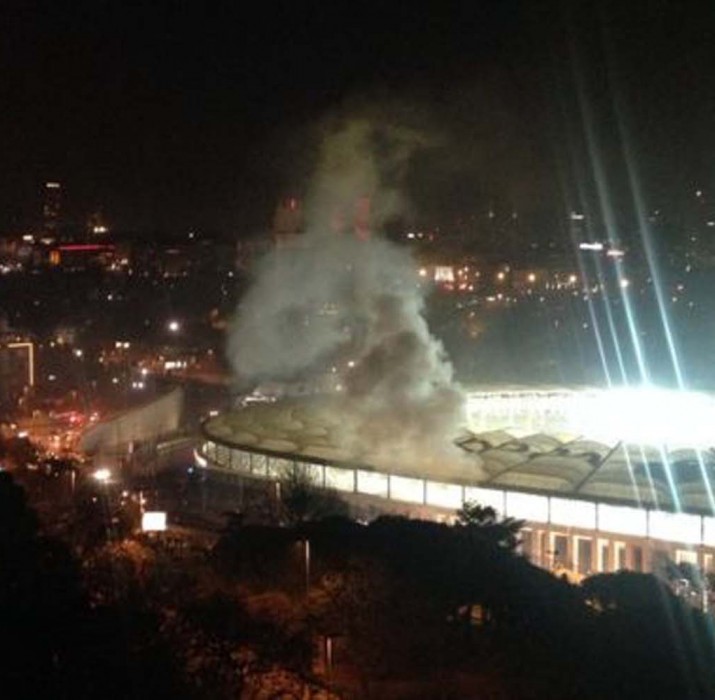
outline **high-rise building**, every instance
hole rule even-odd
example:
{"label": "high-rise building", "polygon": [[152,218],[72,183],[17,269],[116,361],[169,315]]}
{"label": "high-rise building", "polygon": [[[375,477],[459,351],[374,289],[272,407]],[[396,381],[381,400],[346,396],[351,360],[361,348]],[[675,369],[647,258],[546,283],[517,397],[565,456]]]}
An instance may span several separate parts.
{"label": "high-rise building", "polygon": [[87,225],[86,223],[87,232],[90,237],[101,236],[105,235],[109,233],[109,228],[101,210],[96,210],[89,215],[87,219]]}
{"label": "high-rise building", "polygon": [[[341,204],[333,209],[328,223],[329,231],[337,235],[352,235],[361,240],[369,240],[371,232],[371,199],[367,196],[362,196]],[[280,201],[275,211],[271,233],[277,247],[293,247],[301,245],[301,236],[305,231],[305,215],[302,201],[294,197],[288,197]]]}
{"label": "high-rise building", "polygon": [[20,397],[26,388],[34,386],[35,378],[34,345],[30,340],[16,335],[8,331],[3,331],[0,327],[0,407],[11,405]]}
{"label": "high-rise building", "polygon": [[577,245],[583,242],[588,242],[589,238],[588,224],[586,220],[586,216],[582,213],[575,211],[571,211],[568,221],[569,234],[572,242]]}
{"label": "high-rise building", "polygon": [[47,181],[44,186],[43,209],[43,224],[44,232],[48,235],[57,236],[60,224],[62,197],[62,192],[61,183],[54,181]]}
{"label": "high-rise building", "polygon": [[370,238],[371,216],[371,201],[369,197],[363,196],[358,199],[355,206],[354,219],[354,232],[357,238],[361,240],[367,240]]}
{"label": "high-rise building", "polygon": [[275,211],[271,233],[276,245],[282,247],[294,245],[297,243],[298,237],[303,231],[303,210],[301,201],[294,197],[289,197],[280,201]]}

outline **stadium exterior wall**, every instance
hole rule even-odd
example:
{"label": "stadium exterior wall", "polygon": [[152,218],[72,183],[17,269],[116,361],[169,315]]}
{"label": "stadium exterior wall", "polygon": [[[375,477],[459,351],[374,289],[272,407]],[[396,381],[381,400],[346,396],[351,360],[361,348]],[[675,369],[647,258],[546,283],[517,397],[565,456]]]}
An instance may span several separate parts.
{"label": "stadium exterior wall", "polygon": [[621,505],[616,503],[513,489],[487,488],[473,483],[443,482],[423,477],[379,471],[369,466],[335,462],[229,443],[206,433],[196,456],[199,466],[233,474],[237,477],[279,481],[287,469],[297,464],[304,468],[318,487],[334,490],[350,500],[368,501],[379,510],[450,520],[465,501],[470,501],[493,507],[500,516],[523,520],[522,541],[523,552],[535,564],[576,578],[595,573],[620,570],[653,571],[661,558],[697,565],[704,571],[715,571],[715,517],[690,513],[678,513]]}
{"label": "stadium exterior wall", "polygon": [[91,426],[85,430],[80,439],[78,448],[83,452],[90,454],[115,451],[123,448],[130,443],[152,440],[175,431],[179,428],[184,398],[183,388],[177,387],[168,393],[146,404],[126,411]]}

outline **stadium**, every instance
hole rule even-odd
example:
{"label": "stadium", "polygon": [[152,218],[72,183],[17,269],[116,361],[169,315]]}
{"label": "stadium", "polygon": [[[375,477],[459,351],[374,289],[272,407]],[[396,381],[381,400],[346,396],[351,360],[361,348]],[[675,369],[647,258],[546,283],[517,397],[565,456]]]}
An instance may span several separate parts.
{"label": "stadium", "polygon": [[623,569],[653,571],[664,560],[697,565],[704,571],[715,571],[715,521],[713,503],[715,440],[709,441],[715,421],[715,395],[650,388],[624,389],[568,389],[556,387],[484,387],[466,394],[464,426],[455,440],[455,459],[427,461],[406,458],[403,463],[385,462],[368,447],[348,452],[340,443],[341,414],[331,399],[298,399],[254,404],[214,417],[203,424],[201,445],[196,454],[199,466],[249,478],[279,481],[287,468],[299,465],[318,487],[335,490],[370,513],[393,512],[448,520],[467,500],[493,507],[500,516],[523,520],[522,552],[539,566],[580,576]]}

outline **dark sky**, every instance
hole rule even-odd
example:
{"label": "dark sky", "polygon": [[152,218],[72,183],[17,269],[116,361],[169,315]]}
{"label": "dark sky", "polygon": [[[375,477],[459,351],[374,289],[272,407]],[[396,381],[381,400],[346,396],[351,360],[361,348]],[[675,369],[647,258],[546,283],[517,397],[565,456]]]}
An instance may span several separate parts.
{"label": "dark sky", "polygon": [[647,1],[589,2],[546,0],[417,4],[402,2],[261,2],[257,3],[60,1],[6,0],[0,8],[0,230],[21,227],[38,215],[40,187],[47,178],[63,181],[68,215],[78,219],[99,205],[116,227],[173,233],[196,227],[242,236],[266,226],[279,195],[304,189],[316,144],[316,127],[328,114],[361,111],[430,132],[435,145],[416,158],[408,182],[415,217],[448,221],[494,200],[537,219],[578,206],[598,210],[593,164],[601,162],[610,201],[619,212],[630,207],[623,146],[628,144],[648,203],[674,202],[696,184],[706,190],[712,183],[715,116],[715,10],[712,3]]}

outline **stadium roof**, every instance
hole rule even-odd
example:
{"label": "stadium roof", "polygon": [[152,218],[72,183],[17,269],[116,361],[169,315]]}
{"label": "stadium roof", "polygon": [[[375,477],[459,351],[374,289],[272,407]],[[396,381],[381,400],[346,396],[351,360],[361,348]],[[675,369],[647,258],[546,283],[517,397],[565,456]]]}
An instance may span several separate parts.
{"label": "stadium roof", "polygon": [[[570,435],[542,430],[529,433],[523,427],[495,429],[492,425],[490,429],[466,431],[455,441],[454,460],[437,460],[420,464],[409,458],[396,468],[390,464],[390,472],[450,482],[616,503],[625,505],[712,514],[712,494],[715,489],[715,451],[709,447],[669,449],[662,446],[628,444],[624,441],[608,443],[592,439],[587,435]],[[255,404],[211,419],[204,426],[205,436],[224,445],[303,461],[386,470],[367,447],[350,453],[340,444],[341,414],[330,402],[311,400],[293,400],[273,403]]]}

